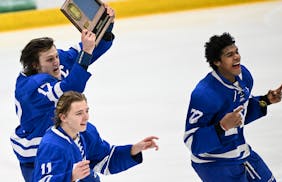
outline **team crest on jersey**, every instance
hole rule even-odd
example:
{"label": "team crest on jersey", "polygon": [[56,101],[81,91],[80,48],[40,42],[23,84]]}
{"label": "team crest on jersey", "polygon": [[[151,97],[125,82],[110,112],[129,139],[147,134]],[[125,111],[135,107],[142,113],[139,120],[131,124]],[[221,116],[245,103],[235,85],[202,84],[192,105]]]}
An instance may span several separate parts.
{"label": "team crest on jersey", "polygon": [[240,102],[244,102],[245,101],[249,98],[250,92],[249,93],[249,88],[245,87],[243,87],[245,88],[239,91],[238,92],[238,93],[240,97]]}

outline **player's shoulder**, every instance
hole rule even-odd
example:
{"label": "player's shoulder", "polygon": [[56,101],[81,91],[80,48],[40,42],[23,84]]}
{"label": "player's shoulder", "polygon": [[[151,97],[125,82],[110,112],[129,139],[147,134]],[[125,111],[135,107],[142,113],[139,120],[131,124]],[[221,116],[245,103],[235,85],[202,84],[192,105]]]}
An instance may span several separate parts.
{"label": "player's shoulder", "polygon": [[47,73],[40,73],[30,76],[30,80],[32,80],[39,85],[43,84],[43,83],[55,81],[56,79],[49,74]]}
{"label": "player's shoulder", "polygon": [[81,50],[81,45],[79,44],[77,44],[71,47],[67,50],[59,49],[57,49],[59,57],[61,62],[65,62],[63,61],[71,59],[76,59],[76,58],[78,54]]}
{"label": "player's shoulder", "polygon": [[53,160],[59,158],[67,158],[68,155],[71,150],[72,145],[67,141],[61,138],[52,132],[53,131],[48,130],[43,137],[38,148],[37,156],[38,160]]}
{"label": "player's shoulder", "polygon": [[92,124],[89,121],[87,124],[87,127],[85,131],[80,133],[80,134],[84,139],[86,143],[90,143],[95,144],[96,142],[101,140],[101,139],[96,127]]}
{"label": "player's shoulder", "polygon": [[33,75],[27,76],[23,73],[22,73],[18,76],[17,81],[17,83],[15,84],[19,85],[33,88],[33,87],[37,87],[43,84],[44,83],[48,82],[53,81],[56,79],[50,75],[46,73],[38,73]]}
{"label": "player's shoulder", "polygon": [[241,65],[241,70],[242,74],[248,75],[251,76],[251,73],[247,67],[243,65]]}
{"label": "player's shoulder", "polygon": [[87,127],[85,131],[80,133],[83,135],[87,135],[98,136],[99,134],[96,127],[91,123],[89,121],[87,124]]}
{"label": "player's shoulder", "polygon": [[91,131],[92,133],[92,131],[97,132],[97,129],[95,125],[88,121],[87,124],[87,130]]}
{"label": "player's shoulder", "polygon": [[206,77],[201,80],[200,81],[192,92],[190,102],[190,106],[195,109],[208,112],[208,111],[215,110],[221,107],[222,96],[219,94],[222,92],[217,89],[221,89],[220,86],[211,75],[212,74],[208,74]]}
{"label": "player's shoulder", "polygon": [[203,100],[212,99],[219,96],[218,93],[218,88],[216,86],[217,82],[215,80],[211,75],[209,72],[203,79],[199,81],[192,93],[192,96],[196,98],[196,99]]}
{"label": "player's shoulder", "polygon": [[67,136],[54,127],[50,127],[46,132],[43,137],[40,145],[47,145],[52,146],[58,148],[65,148],[71,143],[71,139]]}
{"label": "player's shoulder", "polygon": [[253,78],[251,73],[247,68],[246,66],[242,65],[241,66],[241,72],[242,80],[247,83],[248,86],[251,87],[252,87],[253,83]]}
{"label": "player's shoulder", "polygon": [[16,81],[15,93],[18,97],[27,96],[31,94],[36,90],[42,85],[45,83],[50,82],[51,82],[52,79],[50,75],[46,74],[37,74],[29,76],[27,76],[22,73],[18,76],[18,77]]}

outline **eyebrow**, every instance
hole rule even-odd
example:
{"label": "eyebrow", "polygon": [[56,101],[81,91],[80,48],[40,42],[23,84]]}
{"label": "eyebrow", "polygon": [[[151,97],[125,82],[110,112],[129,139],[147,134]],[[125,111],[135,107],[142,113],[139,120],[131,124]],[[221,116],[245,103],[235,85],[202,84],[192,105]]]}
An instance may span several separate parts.
{"label": "eyebrow", "polygon": [[76,111],[74,112],[76,113],[83,112],[83,109],[81,109]]}
{"label": "eyebrow", "polygon": [[235,51],[232,50],[234,49],[230,50],[230,48],[227,52],[223,52],[223,55],[227,55],[232,53],[235,52],[238,52],[238,48],[236,47]]}
{"label": "eyebrow", "polygon": [[54,54],[53,53],[46,55],[42,58],[47,59],[49,59],[55,57],[59,56],[58,55],[58,53]]}
{"label": "eyebrow", "polygon": [[[76,111],[74,112],[76,113],[83,112],[84,110],[85,109],[80,109]],[[87,106],[86,111],[89,111],[89,107],[88,108]]]}

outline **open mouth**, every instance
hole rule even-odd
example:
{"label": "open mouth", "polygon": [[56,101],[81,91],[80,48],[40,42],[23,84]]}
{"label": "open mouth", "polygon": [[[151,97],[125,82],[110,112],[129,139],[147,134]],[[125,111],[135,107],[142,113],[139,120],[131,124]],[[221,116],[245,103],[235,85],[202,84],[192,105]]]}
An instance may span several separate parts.
{"label": "open mouth", "polygon": [[56,72],[60,69],[57,67],[52,71]]}
{"label": "open mouth", "polygon": [[231,66],[234,68],[240,68],[240,62],[238,63],[236,63]]}

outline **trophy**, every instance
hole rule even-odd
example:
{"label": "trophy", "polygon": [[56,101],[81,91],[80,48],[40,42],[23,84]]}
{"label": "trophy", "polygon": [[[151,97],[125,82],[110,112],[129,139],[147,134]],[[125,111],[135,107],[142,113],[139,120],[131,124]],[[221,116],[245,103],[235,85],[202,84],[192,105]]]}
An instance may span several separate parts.
{"label": "trophy", "polygon": [[101,0],[66,0],[60,9],[63,13],[80,32],[84,29],[86,29],[92,31],[96,36],[96,40],[95,42],[97,47],[105,32],[114,18],[113,16],[109,16],[106,11],[106,9]]}

